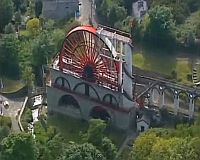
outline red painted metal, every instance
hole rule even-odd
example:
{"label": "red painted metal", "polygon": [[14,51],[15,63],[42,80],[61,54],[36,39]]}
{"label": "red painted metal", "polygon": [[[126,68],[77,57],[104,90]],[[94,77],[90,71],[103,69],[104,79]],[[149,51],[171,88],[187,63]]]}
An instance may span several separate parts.
{"label": "red painted metal", "polygon": [[96,30],[97,32],[96,28],[90,25],[87,25],[83,26],[79,26],[71,30],[67,35],[67,36],[74,32],[78,31],[82,31],[80,30],[85,31],[86,31],[96,34]]}
{"label": "red painted metal", "polygon": [[63,46],[60,52],[59,57],[59,61],[58,65],[60,70],[64,72],[70,71],[74,73],[75,75],[80,77],[88,81],[97,83],[98,84],[109,88],[113,90],[119,90],[118,81],[118,62],[114,60],[111,51],[101,38],[97,36],[96,32],[96,28],[89,26],[79,26],[70,31],[67,35],[64,41]]}

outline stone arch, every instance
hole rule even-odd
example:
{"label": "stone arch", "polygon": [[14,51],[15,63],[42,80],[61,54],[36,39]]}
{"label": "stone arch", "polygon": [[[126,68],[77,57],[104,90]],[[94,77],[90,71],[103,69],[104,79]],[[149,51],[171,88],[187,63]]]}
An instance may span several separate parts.
{"label": "stone arch", "polygon": [[100,100],[100,97],[98,93],[95,89],[94,87],[89,84],[82,82],[80,83],[79,83],[75,86],[73,90],[76,92],[83,94],[87,96],[92,97],[96,99]]}
{"label": "stone arch", "polygon": [[91,118],[100,119],[107,121],[107,122],[112,120],[112,117],[110,113],[103,107],[99,106],[96,106],[92,108],[90,112],[90,115],[89,115]]}
{"label": "stone arch", "polygon": [[58,105],[57,110],[60,110],[58,111],[64,114],[65,112],[66,114],[75,118],[80,118],[81,116],[82,115],[80,106],[78,102],[73,96],[69,95],[63,95],[63,97],[62,95],[58,101]]}
{"label": "stone arch", "polygon": [[80,106],[78,102],[73,96],[69,95],[64,95],[61,97],[60,98],[58,102],[58,106],[61,107],[65,107],[72,106],[77,109],[80,109]]}
{"label": "stone arch", "polygon": [[150,93],[151,102],[156,105],[157,104],[159,104],[159,100],[161,92],[159,89],[159,85],[155,85],[151,88]]}
{"label": "stone arch", "polygon": [[164,106],[168,107],[166,106],[168,106],[173,108],[174,106],[174,94],[175,96],[174,91],[172,88],[166,86],[163,88],[164,100]]}
{"label": "stone arch", "polygon": [[103,101],[104,102],[108,104],[113,105],[118,107],[119,105],[118,101],[117,101],[116,97],[111,94],[106,94],[105,96],[104,94]]}
{"label": "stone arch", "polygon": [[55,84],[61,87],[69,89],[71,88],[70,85],[71,84],[67,81],[69,80],[67,80],[63,77],[57,77],[55,81]]}
{"label": "stone arch", "polygon": [[197,114],[200,110],[200,95],[196,96],[195,95],[194,102],[194,106],[195,108],[194,109],[196,113],[197,111]]}
{"label": "stone arch", "polygon": [[179,108],[187,110],[189,110],[189,96],[187,92],[182,90],[178,92],[179,102]]}

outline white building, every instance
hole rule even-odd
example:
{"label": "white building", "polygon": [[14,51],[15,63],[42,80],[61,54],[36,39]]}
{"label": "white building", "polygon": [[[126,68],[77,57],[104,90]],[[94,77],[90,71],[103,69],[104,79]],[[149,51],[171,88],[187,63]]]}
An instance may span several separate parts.
{"label": "white building", "polygon": [[146,13],[148,9],[147,2],[144,0],[138,0],[138,1],[133,3],[132,8],[133,12],[133,16],[138,18],[141,19]]}
{"label": "white building", "polygon": [[137,119],[137,131],[139,132],[143,132],[147,130],[148,128],[149,130],[150,125],[150,121],[149,117],[148,117],[144,115],[142,117]]}

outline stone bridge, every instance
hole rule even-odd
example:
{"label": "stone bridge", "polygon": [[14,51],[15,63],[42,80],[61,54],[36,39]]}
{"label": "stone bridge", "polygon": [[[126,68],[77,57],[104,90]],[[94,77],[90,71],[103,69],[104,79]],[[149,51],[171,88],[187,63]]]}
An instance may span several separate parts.
{"label": "stone bridge", "polygon": [[146,99],[146,103],[147,102],[149,106],[154,106],[159,108],[160,109],[166,108],[167,110],[175,115],[179,113],[183,114],[185,116],[189,117],[189,119],[191,119],[197,116],[200,108],[200,90],[197,88],[190,87],[185,85],[182,85],[170,82],[166,80],[164,80],[153,78],[141,76],[138,76],[143,79],[148,79],[149,83],[148,87],[139,95],[136,97],[139,98]]}

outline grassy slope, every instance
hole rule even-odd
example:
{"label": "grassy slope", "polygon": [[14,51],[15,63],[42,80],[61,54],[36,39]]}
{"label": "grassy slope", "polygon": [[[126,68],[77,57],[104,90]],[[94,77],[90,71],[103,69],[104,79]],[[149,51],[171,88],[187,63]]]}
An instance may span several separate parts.
{"label": "grassy slope", "polygon": [[[85,121],[83,121],[71,118],[66,116],[59,115],[56,115],[48,117],[48,122],[50,126],[54,126],[60,131],[63,136],[64,138],[65,136],[66,141],[73,141],[79,143],[80,143],[81,139],[81,134],[79,133],[86,133],[88,127],[88,123]],[[105,134],[106,134],[106,136],[110,138],[113,142],[114,143],[119,147],[119,146],[122,142],[125,136],[124,133],[114,130],[107,130]]]}
{"label": "grassy slope", "polygon": [[150,50],[148,50],[141,48],[136,48],[133,55],[133,65],[142,69],[155,72],[161,73],[167,75],[171,75],[171,73],[173,70],[177,72],[177,80],[179,80],[179,82],[186,84],[191,84],[191,81],[188,81],[187,76],[188,74],[192,74],[192,69],[191,60],[188,58],[179,58],[175,55],[177,54],[169,53],[167,53],[163,51],[158,51],[154,52]]}

